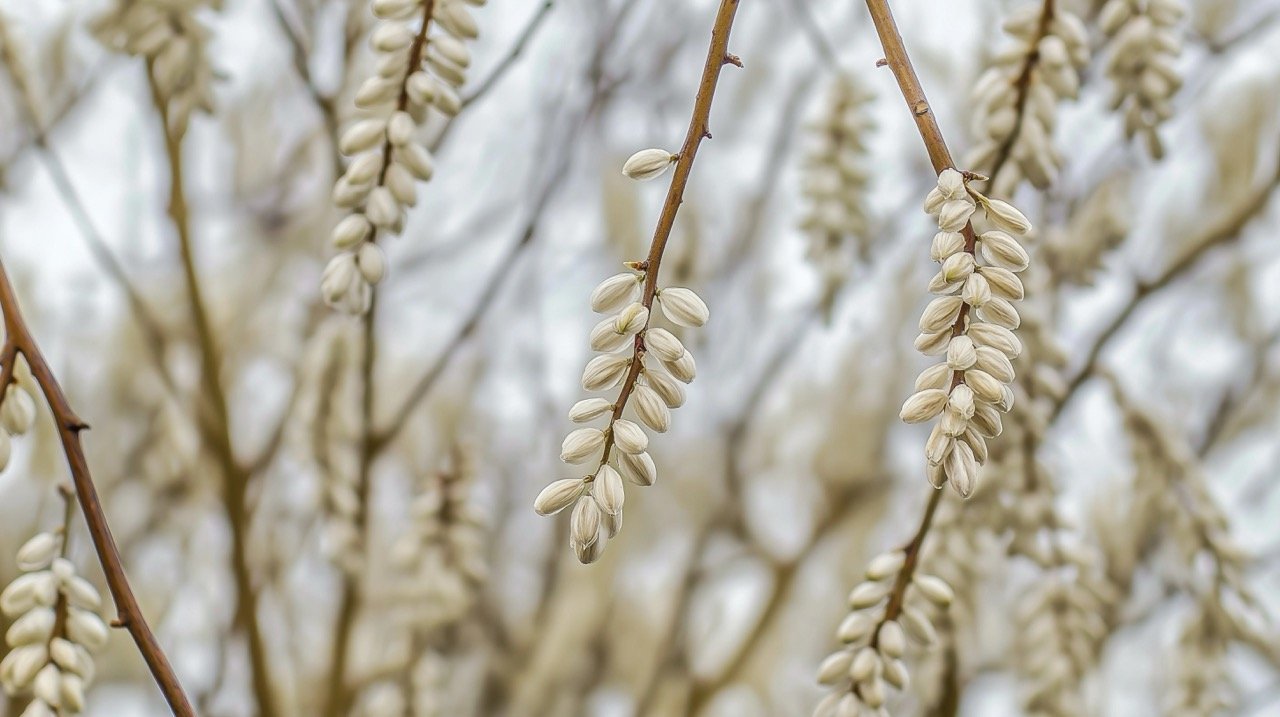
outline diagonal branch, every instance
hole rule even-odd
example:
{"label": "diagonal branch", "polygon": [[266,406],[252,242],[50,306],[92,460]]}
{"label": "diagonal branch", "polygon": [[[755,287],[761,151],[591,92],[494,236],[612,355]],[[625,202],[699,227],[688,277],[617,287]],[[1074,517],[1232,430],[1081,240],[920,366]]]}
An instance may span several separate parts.
{"label": "diagonal branch", "polygon": [[26,361],[53,414],[80,505],[117,611],[117,618],[113,623],[129,632],[174,715],[178,717],[194,717],[195,713],[156,637],[149,627],[129,584],[121,558],[108,524],[81,445],[80,433],[89,426],[75,414],[22,317],[16,296],[4,267],[0,262],[0,308],[3,312],[5,343],[0,352],[0,387],[6,387],[11,383],[19,354]]}

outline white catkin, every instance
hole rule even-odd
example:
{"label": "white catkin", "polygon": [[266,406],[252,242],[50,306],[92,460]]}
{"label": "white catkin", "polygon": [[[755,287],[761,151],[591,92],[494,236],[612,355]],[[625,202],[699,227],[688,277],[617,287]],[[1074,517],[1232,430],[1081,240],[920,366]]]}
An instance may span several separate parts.
{"label": "white catkin", "polygon": [[853,588],[849,595],[850,611],[837,627],[836,636],[843,646],[823,659],[818,671],[818,682],[832,690],[815,708],[814,717],[844,717],[848,715],[887,715],[885,708],[891,690],[904,690],[910,682],[909,671],[903,659],[911,642],[926,648],[937,634],[925,605],[943,608],[950,602],[951,588],[940,578],[915,572],[892,618],[888,613],[890,596],[907,561],[906,550],[892,550],[873,558],[868,565],[865,580]]}
{"label": "white catkin", "polygon": [[348,212],[334,227],[330,239],[339,253],[331,259],[321,278],[321,293],[328,305],[348,313],[364,313],[372,303],[372,289],[386,274],[385,256],[373,245],[379,237],[403,232],[408,209],[417,203],[416,182],[430,180],[434,171],[432,156],[417,132],[431,110],[450,118],[461,110],[458,88],[465,82],[471,56],[466,41],[476,38],[477,26],[470,7],[484,3],[460,0],[413,0],[373,3],[378,22],[369,38],[378,71],[364,80],[355,97],[363,118],[347,127],[339,139],[339,150],[352,157],[345,173],[334,183],[333,202]]}
{"label": "white catkin", "polygon": [[66,715],[80,714],[85,708],[85,693],[94,676],[95,667],[92,655],[105,647],[110,635],[109,628],[98,614],[102,601],[97,589],[78,574],[73,564],[60,555],[63,545],[63,534],[43,532],[34,536],[18,549],[18,562],[23,572],[0,593],[0,610],[12,623],[5,636],[10,651],[0,663],[0,683],[10,695],[31,695],[32,701],[25,714]]}
{"label": "white catkin", "polygon": [[808,238],[807,258],[819,274],[823,287],[822,304],[829,313],[840,288],[844,285],[855,262],[865,258],[873,238],[870,229],[867,196],[870,171],[866,138],[874,126],[867,109],[873,96],[852,74],[841,73],[833,82],[820,118],[810,127],[814,145],[802,164],[802,189],[805,207],[799,226]]}
{"label": "white catkin", "polygon": [[[1030,257],[1014,237],[1031,231],[1030,222],[1009,203],[988,197],[969,187],[963,175],[952,168],[940,173],[937,185],[925,200],[925,209],[937,218],[942,234],[975,232],[974,252],[948,237],[935,241],[934,259],[943,265],[929,286],[936,295],[922,314],[916,347],[928,356],[943,356],[946,369],[929,368],[918,377],[916,391],[905,402],[899,415],[904,422],[919,423],[936,419],[925,446],[927,474],[936,488],[946,484],[967,498],[975,488],[979,467],[987,458],[986,441],[1000,433],[998,413],[1010,410],[1013,400],[1011,360],[1021,352],[1021,343],[1012,330],[1020,324],[1020,316],[1010,300],[1023,291],[1015,273],[1026,268]],[[979,234],[971,226],[976,221],[992,228]]]}
{"label": "white catkin", "polygon": [[[646,429],[663,434],[671,427],[671,411],[684,403],[683,383],[692,381],[697,371],[693,357],[675,332],[684,327],[703,327],[711,315],[705,302],[691,288],[665,287],[655,291],[651,308],[640,301],[644,274],[631,269],[604,279],[591,293],[590,304],[594,311],[608,315],[593,328],[588,343],[599,354],[589,361],[581,379],[585,391],[608,391],[630,381],[617,401],[592,397],[575,403],[568,415],[575,424],[606,420],[602,429],[590,426],[575,429],[562,441],[561,460],[569,465],[593,464],[592,472],[580,478],[566,478],[552,482],[538,495],[533,508],[543,516],[571,509],[570,547],[584,564],[598,560],[606,543],[621,529],[626,481],[639,486],[651,486],[657,478],[655,465],[648,451],[650,441]],[[651,150],[647,157],[643,151],[632,158],[636,179],[662,162]],[[654,320],[666,320],[673,328],[654,327]],[[639,370],[632,375],[633,363],[641,360]]]}
{"label": "white catkin", "polygon": [[102,43],[113,50],[144,58],[150,63],[158,97],[166,105],[170,132],[179,135],[184,132],[193,113],[197,111],[211,112],[213,108],[213,70],[206,56],[211,34],[198,17],[200,11],[217,7],[219,3],[209,0],[114,0],[109,9],[94,20],[92,30]]}
{"label": "white catkin", "polygon": [[1064,159],[1052,142],[1059,101],[1077,98],[1081,80],[1080,74],[1090,58],[1088,34],[1082,21],[1059,3],[1035,3],[1016,7],[1004,22],[1004,30],[1012,40],[1011,44],[994,55],[992,64],[977,81],[971,95],[973,109],[972,130],[978,141],[965,159],[966,167],[992,176],[991,193],[1009,197],[1024,178],[1041,190],[1054,181]]}
{"label": "white catkin", "polygon": [[1123,113],[1124,131],[1127,138],[1141,137],[1151,155],[1158,159],[1164,156],[1164,145],[1158,134],[1158,126],[1173,115],[1172,99],[1182,85],[1182,77],[1176,65],[1183,45],[1179,27],[1187,10],[1179,0],[1107,0],[1099,14],[1099,23],[1110,39],[1109,54],[1106,64],[1106,73],[1113,85],[1112,108]]}

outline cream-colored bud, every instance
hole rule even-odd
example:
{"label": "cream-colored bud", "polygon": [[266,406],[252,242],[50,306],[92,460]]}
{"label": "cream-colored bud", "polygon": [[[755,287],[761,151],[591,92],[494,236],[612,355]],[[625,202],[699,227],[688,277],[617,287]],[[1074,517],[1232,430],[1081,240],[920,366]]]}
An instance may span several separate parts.
{"label": "cream-colored bud", "polygon": [[1032,226],[1027,218],[1018,210],[1006,202],[995,199],[985,199],[983,203],[985,214],[988,220],[999,228],[1018,234],[1025,234],[1031,230]]}
{"label": "cream-colored bud", "polygon": [[663,362],[663,365],[674,378],[684,383],[690,383],[696,376],[696,364],[691,352],[687,351],[678,360],[671,362]]}
{"label": "cream-colored bud", "polygon": [[629,178],[640,181],[648,181],[661,175],[678,159],[677,155],[672,154],[667,150],[652,148],[634,153],[623,165],[622,173]]}
{"label": "cream-colored bud", "polygon": [[426,181],[431,179],[434,169],[432,156],[426,148],[416,142],[410,142],[397,148],[394,152],[395,161],[406,168],[417,180]]}
{"label": "cream-colored bud", "polygon": [[366,215],[371,223],[376,227],[384,229],[392,228],[398,223],[401,213],[401,207],[387,187],[379,186],[372,189],[367,200]]}
{"label": "cream-colored bud", "polygon": [[642,453],[648,448],[648,438],[641,427],[632,421],[624,419],[620,419],[612,423],[612,430],[615,446],[625,453],[630,454],[637,454]]}
{"label": "cream-colored bud", "polygon": [[878,645],[882,653],[889,658],[900,658],[906,651],[906,639],[902,626],[895,620],[889,620],[880,626]]}
{"label": "cream-colored bud", "polygon": [[931,257],[933,261],[941,263],[951,256],[963,250],[965,245],[964,235],[958,232],[939,231],[934,236],[931,246]]}
{"label": "cream-colored bud", "polygon": [[645,371],[644,376],[647,383],[661,398],[668,408],[673,409],[681,407],[685,400],[685,389],[681,384],[670,377],[660,372],[653,372]]}
{"label": "cream-colored bud", "polygon": [[992,298],[990,285],[987,279],[980,272],[973,272],[965,281],[961,295],[964,302],[974,307],[980,307],[986,304]]}
{"label": "cream-colored bud", "polygon": [[951,391],[948,398],[947,407],[961,418],[966,421],[970,419],[974,413],[975,409],[975,398],[972,389],[963,383],[954,387]]}
{"label": "cream-colored bud", "polygon": [[984,320],[1011,330],[1016,329],[1020,326],[1021,317],[1011,302],[1002,298],[993,298],[978,309],[977,315]]}
{"label": "cream-colored bud", "polygon": [[591,309],[598,313],[614,312],[633,300],[639,294],[642,276],[634,272],[624,272],[610,277],[601,282],[593,291],[590,298]]}
{"label": "cream-colored bud", "polygon": [[1023,300],[1025,292],[1022,281],[1012,272],[1001,267],[985,266],[978,269],[979,273],[986,279],[993,295],[1010,300]]}
{"label": "cream-colored bud", "polygon": [[947,366],[953,370],[966,370],[973,366],[977,359],[976,349],[971,339],[965,334],[952,338],[948,345],[947,354]]}
{"label": "cream-colored bud", "polygon": [[622,511],[625,499],[625,493],[622,478],[618,471],[608,464],[600,466],[592,485],[592,493],[602,511],[608,515],[617,515]]}
{"label": "cream-colored bud", "polygon": [[373,48],[382,52],[392,52],[406,48],[413,42],[415,35],[413,31],[403,23],[395,22],[381,22],[375,29],[370,37],[370,43]]}
{"label": "cream-colored bud", "polygon": [[999,381],[1006,384],[1011,383],[1015,376],[1013,365],[1007,356],[1003,352],[991,347],[984,346],[977,348],[975,367],[991,375]]}
{"label": "cream-colored bud", "polygon": [[341,250],[350,250],[360,245],[370,235],[371,227],[366,217],[360,214],[351,214],[346,217],[335,226],[331,235],[331,240],[334,246]]}
{"label": "cream-colored bud", "polygon": [[884,581],[869,581],[858,584],[850,593],[848,599],[851,609],[860,610],[870,607],[878,603],[887,596],[892,587],[891,583]]}
{"label": "cream-colored bud", "polygon": [[589,344],[592,350],[598,352],[610,352],[618,350],[628,343],[632,339],[629,335],[617,332],[617,316],[611,316],[600,321],[594,326],[589,335]]}
{"label": "cream-colored bud", "polygon": [[913,391],[921,391],[927,389],[941,389],[949,385],[952,371],[945,363],[938,363],[927,368],[919,374],[915,382]]}
{"label": "cream-colored bud", "polygon": [[868,579],[876,581],[883,580],[898,573],[905,563],[906,555],[903,550],[893,550],[879,555],[872,559],[868,565],[866,575]]}
{"label": "cream-colored bud", "polygon": [[941,331],[951,326],[956,320],[963,304],[961,297],[957,296],[942,296],[931,300],[924,311],[919,321],[919,329],[925,333],[933,333]]}
{"label": "cream-colored bud", "polygon": [[100,617],[92,612],[72,607],[68,609],[68,616],[66,622],[67,637],[72,641],[81,645],[93,653],[105,646],[109,638],[109,629]]}
{"label": "cream-colored bud", "polygon": [[644,338],[646,347],[658,358],[662,361],[678,361],[686,351],[682,343],[670,332],[661,328],[654,328],[647,331]]}
{"label": "cream-colored bud", "polygon": [[637,485],[646,487],[653,485],[657,478],[656,466],[651,456],[647,453],[631,454],[623,453],[618,456],[618,467],[624,478]]}
{"label": "cream-colored bud", "polygon": [[904,404],[900,412],[900,419],[907,423],[918,423],[929,420],[937,416],[948,403],[948,393],[941,389],[927,389],[918,392],[909,397]]}
{"label": "cream-colored bud", "polygon": [[41,570],[48,566],[57,555],[61,546],[61,539],[50,532],[40,532],[28,540],[19,548],[16,558],[16,564],[19,569],[25,571]]}
{"label": "cream-colored bud", "polygon": [[962,174],[953,168],[946,168],[938,175],[937,186],[942,195],[948,200],[952,200],[967,197],[966,187]]}
{"label": "cream-colored bud", "polygon": [[989,346],[1003,353],[1011,359],[1016,358],[1022,352],[1022,345],[1019,339],[1009,329],[990,323],[977,322],[971,325],[968,334],[975,344],[981,346]]}
{"label": "cream-colored bud", "polygon": [[961,252],[948,257],[942,265],[941,273],[944,281],[949,284],[964,281],[974,271],[975,263],[973,255],[966,252]]}
{"label": "cream-colored bud", "polygon": [[646,425],[660,433],[666,432],[670,425],[671,416],[670,410],[658,393],[650,385],[638,384],[635,388],[632,396],[637,417]]}
{"label": "cream-colored bud", "polygon": [[995,403],[1001,400],[1003,384],[986,372],[972,368],[964,373],[965,382],[972,390],[976,399],[990,403]]}
{"label": "cream-colored bud", "polygon": [[385,120],[377,119],[366,119],[355,123],[344,132],[339,141],[339,149],[345,155],[350,156],[373,148],[383,139],[386,126]]}
{"label": "cream-colored bud", "polygon": [[1025,249],[1012,236],[1005,232],[996,230],[984,233],[979,238],[982,255],[989,262],[1016,272],[1024,271],[1029,263],[1029,257]]}
{"label": "cream-colored bud", "polygon": [[965,199],[953,199],[945,201],[940,209],[938,217],[938,225],[941,230],[949,232],[960,232],[966,226],[975,210],[973,202],[966,197]]}
{"label": "cream-colored bud", "polygon": [[584,390],[591,391],[605,390],[614,387],[623,380],[631,364],[632,358],[629,354],[606,354],[592,358],[588,363],[583,373],[582,384]]}
{"label": "cream-colored bud", "polygon": [[850,667],[849,675],[853,682],[858,684],[860,688],[865,687],[867,681],[873,678],[881,669],[881,658],[876,649],[866,645],[858,650]]}
{"label": "cream-colored bud", "polygon": [[585,484],[581,479],[573,478],[556,480],[544,488],[535,499],[534,506],[535,511],[540,515],[547,516],[557,513],[570,505],[580,496]]}
{"label": "cream-colored bud", "polygon": [[571,421],[578,423],[587,422],[614,410],[615,405],[606,399],[597,397],[580,400],[571,407],[568,415]]}
{"label": "cream-colored bud", "polygon": [[648,322],[650,311],[639,302],[634,302],[623,308],[614,318],[614,332],[627,336],[632,336],[642,330]]}
{"label": "cream-colored bud", "polygon": [[394,146],[402,146],[411,141],[416,125],[409,113],[402,110],[393,113],[389,119],[386,132],[388,141]]}
{"label": "cream-colored bud", "polygon": [[386,274],[386,258],[381,248],[373,242],[366,242],[358,249],[356,261],[359,270],[363,278],[370,284],[378,284]]}
{"label": "cream-colored bud", "polygon": [[584,462],[600,451],[603,447],[605,442],[605,434],[599,429],[586,427],[573,430],[566,437],[562,443],[560,458],[564,462],[570,464],[576,464]]}
{"label": "cream-colored bud", "polygon": [[656,295],[666,317],[678,325],[689,327],[702,327],[709,318],[709,310],[706,304],[696,293],[689,289],[680,287],[660,289]]}
{"label": "cream-colored bud", "polygon": [[939,607],[945,608],[951,604],[955,597],[954,592],[947,582],[936,576],[918,573],[912,577],[912,584],[925,598]]}
{"label": "cream-colored bud", "polygon": [[576,501],[570,522],[571,540],[579,545],[590,546],[598,539],[601,522],[601,513],[598,503],[591,495],[582,495]]}

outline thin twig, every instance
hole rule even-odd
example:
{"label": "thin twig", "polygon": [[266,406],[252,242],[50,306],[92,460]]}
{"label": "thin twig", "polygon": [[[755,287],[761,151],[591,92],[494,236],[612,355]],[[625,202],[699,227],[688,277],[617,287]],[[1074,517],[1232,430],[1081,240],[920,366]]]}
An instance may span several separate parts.
{"label": "thin twig", "polygon": [[[728,52],[728,41],[740,0],[721,0],[713,28],[710,43],[685,140],[678,154],[675,168],[646,260],[640,266],[645,273],[641,305],[650,310],[658,292],[657,283],[662,260],[676,218],[698,149],[703,139],[710,138],[709,117],[715,91],[723,66],[730,64],[741,67],[741,60]],[[645,345],[643,329],[636,335],[631,363],[611,413],[609,423],[610,429],[621,417],[644,366]],[[603,466],[608,462],[615,440],[613,431],[607,429],[599,465]],[[594,480],[594,475],[583,480]]]}
{"label": "thin twig", "polygon": [[461,103],[464,108],[483,97],[503,76],[514,64],[524,51],[553,8],[555,0],[545,0],[543,4],[533,15],[513,45],[504,57],[470,94],[463,98]]}
{"label": "thin twig", "polygon": [[148,61],[147,72],[153,102],[158,114],[165,147],[169,177],[168,213],[176,230],[189,308],[200,354],[200,381],[203,401],[213,416],[212,434],[209,443],[223,475],[223,505],[232,537],[232,570],[237,589],[235,623],[246,633],[252,674],[251,678],[259,712],[262,717],[274,717],[279,714],[275,706],[274,687],[265,641],[257,615],[257,597],[248,563],[248,541],[249,519],[247,497],[249,475],[237,461],[231,441],[230,416],[221,374],[221,356],[211,323],[197,268],[184,187],[184,175],[182,155],[182,135],[170,130],[169,105],[159,90],[152,61]]}
{"label": "thin twig", "polygon": [[1081,368],[1068,382],[1065,390],[1048,415],[1050,424],[1058,417],[1086,381],[1097,373],[1101,354],[1130,318],[1151,297],[1200,265],[1200,261],[1216,247],[1236,241],[1250,222],[1264,211],[1274,190],[1280,183],[1280,161],[1278,161],[1275,174],[1235,208],[1202,233],[1180,257],[1155,277],[1138,283],[1130,300],[1121,311],[1112,318],[1091,345]]}
{"label": "thin twig", "polygon": [[[935,172],[940,173],[949,168],[954,168],[953,160],[917,75],[914,70],[887,0],[865,0],[885,54],[884,63],[889,67],[913,116]],[[929,497],[919,528],[909,543],[905,546],[906,560],[896,579],[883,615],[872,636],[871,647],[877,646],[881,628],[886,622],[897,618],[902,608],[906,591],[916,568],[922,547],[943,494],[942,490],[934,489]],[[973,253],[975,240],[971,224],[966,224],[964,231],[966,239],[966,251]],[[962,311],[953,328],[953,334],[963,332],[967,312]],[[963,379],[961,372],[953,372],[952,389]]]}
{"label": "thin twig", "polygon": [[113,624],[129,632],[174,715],[178,717],[194,717],[195,713],[168,659],[150,628],[132,591],[81,446],[80,433],[89,426],[75,414],[23,319],[16,296],[2,262],[0,262],[0,303],[5,329],[5,343],[0,352],[0,387],[8,387],[12,381],[18,356],[26,361],[52,412],[82,511],[117,611],[117,617]]}

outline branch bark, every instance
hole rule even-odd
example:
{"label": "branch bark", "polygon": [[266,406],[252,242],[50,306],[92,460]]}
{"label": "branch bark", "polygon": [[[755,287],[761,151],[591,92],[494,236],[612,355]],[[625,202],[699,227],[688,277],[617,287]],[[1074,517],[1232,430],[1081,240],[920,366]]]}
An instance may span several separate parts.
{"label": "branch bark", "polygon": [[75,414],[22,317],[16,296],[4,266],[0,261],[0,302],[5,330],[5,343],[0,352],[0,393],[13,381],[16,360],[20,356],[26,361],[52,412],[82,511],[117,611],[117,617],[113,624],[128,631],[174,715],[178,717],[194,717],[195,713],[168,659],[150,628],[132,591],[88,466],[79,435],[89,426]]}

